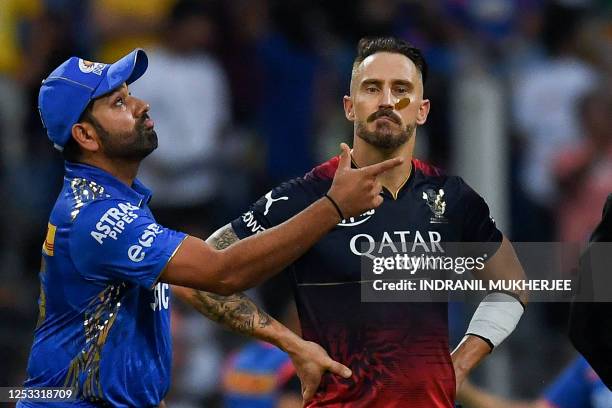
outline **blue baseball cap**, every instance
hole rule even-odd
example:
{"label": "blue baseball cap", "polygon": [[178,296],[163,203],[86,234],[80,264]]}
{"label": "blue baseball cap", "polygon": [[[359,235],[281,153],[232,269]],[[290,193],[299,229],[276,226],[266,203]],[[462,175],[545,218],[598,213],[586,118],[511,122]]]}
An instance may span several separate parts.
{"label": "blue baseball cap", "polygon": [[76,123],[91,101],[112,91],[119,87],[124,83],[130,84],[142,76],[146,71],[148,64],[147,54],[141,49],[136,49],[113,64],[87,61],[77,57],[71,57],[57,68],[43,81],[39,92],[38,105],[40,116],[49,138],[57,149],[61,151],[70,138],[72,126]]}

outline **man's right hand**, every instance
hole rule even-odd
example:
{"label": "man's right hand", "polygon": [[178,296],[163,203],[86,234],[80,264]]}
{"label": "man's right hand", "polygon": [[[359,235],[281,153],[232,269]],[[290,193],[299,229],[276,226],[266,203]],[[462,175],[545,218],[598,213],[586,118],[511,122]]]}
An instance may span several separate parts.
{"label": "man's right hand", "polygon": [[393,158],[380,163],[365,167],[356,169],[351,168],[351,159],[349,147],[344,143],[341,144],[342,151],[338,167],[331,187],[327,195],[339,206],[344,217],[354,217],[359,215],[382,204],[383,198],[380,194],[382,190],[382,184],[377,180],[377,176],[403,163],[403,158]]}
{"label": "man's right hand", "polygon": [[295,346],[286,348],[291,359],[301,383],[302,389],[302,394],[304,405],[312,400],[316,393],[322,380],[322,376],[327,372],[340,376],[346,379],[351,377],[352,371],[344,365],[332,359],[324,349],[319,345],[315,343],[301,339],[296,336],[298,340]]}

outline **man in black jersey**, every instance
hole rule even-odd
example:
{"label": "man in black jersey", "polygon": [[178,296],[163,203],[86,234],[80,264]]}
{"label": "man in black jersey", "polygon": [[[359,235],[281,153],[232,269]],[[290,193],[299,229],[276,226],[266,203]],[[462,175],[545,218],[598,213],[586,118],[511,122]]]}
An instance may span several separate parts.
{"label": "man in black jersey", "polygon": [[[475,366],[514,329],[523,311],[524,299],[521,294],[490,293],[477,309],[464,339],[453,353],[448,351],[446,303],[366,303],[361,301],[360,290],[362,284],[359,264],[364,256],[371,256],[377,242],[396,252],[401,252],[403,247],[419,242],[486,242],[493,246],[482,275],[489,279],[524,279],[524,273],[509,242],[495,226],[485,201],[460,178],[444,175],[437,169],[413,158],[417,127],[425,123],[431,103],[422,95],[428,68],[419,50],[400,40],[392,38],[361,39],[353,68],[349,96],[343,97],[346,118],[354,123],[352,158],[353,167],[360,168],[393,157],[404,157],[404,163],[379,177],[385,200],[379,208],[345,219],[293,264],[287,271],[293,283],[303,337],[320,344],[332,358],[350,367],[353,375],[348,379],[326,375],[318,389],[302,391],[309,407],[449,407],[453,406],[456,390],[470,370]],[[334,157],[306,174],[272,189],[241,216],[214,234],[228,244],[276,226],[325,194],[338,167],[339,157]],[[226,312],[226,304],[247,306],[251,302],[246,298],[220,298],[200,293],[191,294],[206,300],[210,316],[220,316],[229,327],[238,327],[253,316]]]}

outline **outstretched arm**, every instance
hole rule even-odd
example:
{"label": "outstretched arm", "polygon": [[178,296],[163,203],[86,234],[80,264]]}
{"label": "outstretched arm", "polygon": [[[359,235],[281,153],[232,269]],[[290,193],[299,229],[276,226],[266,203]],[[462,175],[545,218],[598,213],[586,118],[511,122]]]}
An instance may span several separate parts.
{"label": "outstretched arm", "polygon": [[[516,293],[491,293],[481,303],[473,317],[465,337],[451,354],[456,377],[456,385],[458,391],[469,372],[474,368],[504,339],[513,331],[524,310],[524,306],[527,301],[527,292],[518,292]],[[490,280],[525,280],[526,276],[513,248],[511,243],[504,237],[500,247],[496,253],[486,264],[483,272],[475,273],[475,277]]]}
{"label": "outstretched arm", "polygon": [[[173,286],[173,293],[194,307],[201,313],[212,320],[222,324],[227,328],[235,332],[262,340],[273,344],[285,351],[290,355],[302,384],[304,400],[309,400],[314,395],[324,372],[328,370],[335,374],[347,377],[351,375],[350,370],[346,367],[332,360],[322,348],[314,343],[305,341],[279,322],[258,307],[252,300],[242,293],[225,296],[178,286]],[[212,247],[218,249],[224,249],[240,240],[229,223],[217,231],[206,241]]]}
{"label": "outstretched arm", "polygon": [[384,201],[380,194],[382,186],[376,178],[384,172],[402,163],[403,158],[396,158],[359,169],[351,169],[350,154],[347,144],[342,144],[343,149],[335,175],[328,193],[285,222],[221,250],[214,248],[195,237],[187,236],[173,255],[159,278],[161,282],[212,292],[227,296],[257,285],[279,272],[302,255],[344,218],[357,215],[367,210],[378,207]]}

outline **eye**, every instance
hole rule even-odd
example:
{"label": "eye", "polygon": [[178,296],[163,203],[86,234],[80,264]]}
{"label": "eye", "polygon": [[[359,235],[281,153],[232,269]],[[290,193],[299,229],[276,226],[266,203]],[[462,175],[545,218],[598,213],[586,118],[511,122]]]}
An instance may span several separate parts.
{"label": "eye", "polygon": [[370,85],[366,87],[366,91],[369,93],[375,93],[379,90],[378,89],[377,87],[373,85]]}
{"label": "eye", "polygon": [[117,97],[114,103],[114,105],[119,107],[124,105],[125,103],[125,101],[123,97]]}
{"label": "eye", "polygon": [[404,94],[408,92],[408,91],[407,87],[403,86],[400,86],[396,88],[396,92],[400,94]]}

